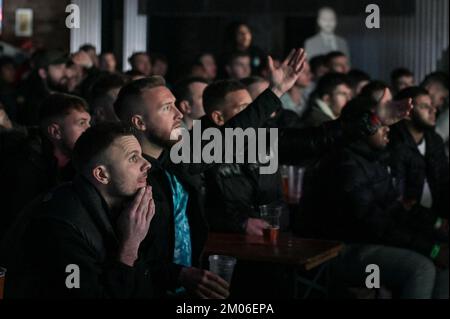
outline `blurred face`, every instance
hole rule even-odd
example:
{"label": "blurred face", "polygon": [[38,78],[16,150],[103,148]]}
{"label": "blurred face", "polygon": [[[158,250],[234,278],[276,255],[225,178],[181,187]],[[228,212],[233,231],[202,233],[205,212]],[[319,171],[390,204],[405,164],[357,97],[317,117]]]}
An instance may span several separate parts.
{"label": "blurred face", "polygon": [[252,40],[252,35],[249,28],[245,25],[241,25],[237,30],[236,35],[236,42],[239,49],[245,50],[249,48],[251,44]]}
{"label": "blurred face", "polygon": [[406,88],[414,86],[414,77],[412,76],[403,76],[399,78],[398,78],[395,84],[396,86],[397,91],[400,91]]}
{"label": "blurred face", "polygon": [[252,99],[253,100],[254,100],[263,92],[269,87],[269,82],[267,81],[260,81],[262,82],[257,82],[247,87],[247,89]]}
{"label": "blurred face", "polygon": [[381,126],[376,132],[376,133],[369,137],[368,140],[369,145],[373,148],[377,150],[382,150],[386,148],[389,142],[389,132],[390,130],[388,126]]}
{"label": "blurred face", "polygon": [[16,75],[16,71],[13,64],[5,64],[0,70],[0,77],[5,83],[9,84],[13,84],[15,81]]}
{"label": "blurred face", "polygon": [[86,52],[89,56],[94,65],[94,66],[98,67],[99,66],[99,62],[98,57],[95,50],[91,49]]}
{"label": "blurred face", "polygon": [[326,33],[333,33],[336,27],[337,23],[337,21],[335,13],[333,10],[325,9],[319,12],[318,20],[318,24],[321,30],[322,31]]}
{"label": "blurred face", "polygon": [[311,84],[312,80],[312,75],[309,63],[307,62],[305,62],[303,71],[300,74],[297,80],[296,85],[302,88],[306,88],[307,87]]}
{"label": "blurred face", "polygon": [[331,62],[330,69],[334,72],[338,73],[347,74],[350,70],[348,59],[346,56],[338,56],[340,57],[335,57]]}
{"label": "blurred face", "polygon": [[167,63],[161,60],[157,60],[152,66],[152,74],[154,75],[158,75],[164,77],[166,75],[168,67]]}
{"label": "blurred face", "polygon": [[60,64],[56,65],[50,65],[47,70],[46,75],[46,80],[48,85],[51,90],[61,91],[65,91],[67,88],[66,66],[65,64],[64,64]]}
{"label": "blurred face", "polygon": [[216,78],[217,74],[217,66],[215,60],[213,56],[209,54],[205,54],[207,55],[202,56],[201,60],[201,64],[202,64],[206,74],[206,78],[210,80],[212,80]]}
{"label": "blurred face", "polygon": [[66,68],[66,73],[65,71],[67,82],[67,88],[68,92],[73,92],[82,81],[83,79],[83,70],[82,66],[74,64],[69,67]]}
{"label": "blurred face", "polygon": [[445,100],[447,99],[449,95],[449,91],[442,84],[438,83],[433,83],[426,87],[428,91],[432,100],[432,105],[438,110],[440,110],[443,106],[445,104]]}
{"label": "blurred face", "polygon": [[142,151],[138,140],[133,136],[123,136],[116,139],[110,147],[105,151],[105,157],[108,164],[106,165],[109,177],[108,191],[112,197],[131,197],[135,195],[140,188],[147,186],[147,173],[151,166],[142,156]]}
{"label": "blurred face", "polygon": [[352,93],[351,88],[344,84],[341,84],[336,87],[331,96],[327,95],[324,97],[324,101],[328,104],[336,117],[339,117],[342,111],[342,110],[345,106],[352,98]]}
{"label": "blurred face", "polygon": [[91,117],[87,112],[74,109],[59,123],[60,135],[60,143],[63,148],[67,150],[72,151],[75,143],[84,131],[85,131],[90,127],[90,123]]}
{"label": "blurred face", "polygon": [[146,105],[146,113],[144,116],[144,120],[146,127],[146,135],[151,142],[163,147],[170,146],[176,143],[176,140],[171,140],[171,134],[174,133],[176,134],[179,130],[181,126],[183,116],[182,114],[175,105],[175,98],[168,88],[162,86],[146,90],[142,95]]}
{"label": "blurred face", "polygon": [[414,107],[412,111],[411,117],[413,121],[419,128],[424,129],[433,128],[436,124],[436,112],[437,112],[436,108],[432,106],[432,101],[429,95],[422,95],[415,98],[413,102]]}
{"label": "blurred face", "polygon": [[133,68],[146,76],[150,76],[151,72],[151,64],[149,56],[145,54],[138,54],[134,59],[134,63]]}
{"label": "blurred face", "polygon": [[243,111],[252,101],[251,97],[247,90],[240,90],[231,92],[226,95],[224,104],[222,108],[221,114],[224,122],[222,125],[232,118],[236,115]]}
{"label": "blurred face", "polygon": [[228,72],[231,78],[239,80],[249,77],[251,74],[250,57],[246,56],[242,56],[244,57],[239,57],[234,59],[231,64],[231,65],[227,67]]}
{"label": "blurred face", "polygon": [[191,112],[189,115],[190,118],[195,120],[200,118],[205,115],[205,112],[203,106],[203,93],[207,85],[206,83],[198,82],[193,82],[195,83],[191,83],[189,87],[191,94],[192,103],[190,103],[191,108]]}
{"label": "blurred face", "polygon": [[101,60],[101,66],[100,64],[101,69],[112,73],[116,71],[117,62],[116,61],[114,54],[110,53],[105,53],[107,54],[102,55]]}

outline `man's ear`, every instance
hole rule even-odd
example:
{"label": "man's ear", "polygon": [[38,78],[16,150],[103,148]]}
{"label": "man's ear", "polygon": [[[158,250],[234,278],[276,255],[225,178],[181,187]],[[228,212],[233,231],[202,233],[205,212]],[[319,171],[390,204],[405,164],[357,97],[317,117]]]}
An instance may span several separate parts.
{"label": "man's ear", "polygon": [[224,118],[221,112],[216,110],[217,111],[213,111],[211,115],[211,118],[215,124],[219,126],[223,126],[225,123]]}
{"label": "man's ear", "polygon": [[107,185],[110,181],[110,177],[107,169],[106,166],[102,165],[100,165],[93,168],[92,173],[93,178],[100,183],[104,185]]}
{"label": "man's ear", "polygon": [[331,96],[329,94],[325,94],[321,99],[328,105],[330,104],[331,100]]}
{"label": "man's ear", "polygon": [[50,138],[56,140],[61,140],[62,138],[62,134],[60,126],[56,123],[53,123],[47,126],[47,133]]}
{"label": "man's ear", "polygon": [[179,108],[182,114],[190,115],[192,111],[192,109],[188,101],[186,100],[182,100],[179,104]]}
{"label": "man's ear", "polygon": [[140,131],[146,131],[146,126],[142,116],[140,115],[135,115],[131,117],[131,122],[134,128]]}
{"label": "man's ear", "polygon": [[47,71],[43,68],[39,68],[38,73],[38,74],[42,79],[46,79],[47,77]]}

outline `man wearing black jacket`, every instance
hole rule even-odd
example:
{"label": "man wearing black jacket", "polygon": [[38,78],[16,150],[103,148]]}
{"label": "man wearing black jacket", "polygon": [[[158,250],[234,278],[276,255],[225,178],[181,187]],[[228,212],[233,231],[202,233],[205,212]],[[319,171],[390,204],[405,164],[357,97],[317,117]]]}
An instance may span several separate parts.
{"label": "man wearing black jacket", "polygon": [[[172,94],[165,86],[164,80],[158,76],[133,82],[122,89],[115,104],[116,113],[122,121],[133,126],[140,132],[139,137],[145,156],[151,161],[158,162],[150,172],[148,181],[153,184],[157,210],[155,220],[151,227],[152,241],[155,247],[155,260],[161,260],[165,262],[156,262],[154,266],[162,271],[157,276],[162,282],[161,291],[170,290],[180,292],[181,287],[201,298],[223,298],[228,296],[228,285],[222,280],[208,271],[199,269],[200,255],[207,237],[207,227],[203,212],[202,188],[199,174],[212,165],[203,163],[191,164],[172,164],[167,153],[176,142],[170,138],[173,131],[180,128],[182,116],[175,105],[175,99]],[[279,98],[294,84],[301,70],[305,58],[303,50],[293,50],[280,68],[275,68],[271,62],[271,88],[267,90],[242,112],[228,121],[226,127],[260,127],[281,105]],[[201,122],[202,129],[218,126],[208,117],[202,117]],[[159,247],[169,247],[165,250]]]}
{"label": "man wearing black jacket", "polygon": [[392,127],[390,148],[392,155],[392,169],[404,201],[408,202],[412,205],[416,203],[433,210],[436,216],[448,218],[449,203],[448,199],[449,183],[449,175],[448,158],[445,152],[445,147],[442,139],[434,130],[436,122],[436,108],[432,106],[431,98],[426,90],[419,87],[410,87],[399,92],[395,99],[399,100],[407,98],[413,99],[414,108],[410,117]]}
{"label": "man wearing black jacket", "polygon": [[4,246],[8,273],[5,290],[5,298],[149,298],[153,296],[152,279],[147,248],[142,242],[146,236],[155,210],[152,194],[151,186],[147,186],[147,175],[150,165],[142,156],[140,145],[131,130],[119,124],[110,123],[97,126],[86,131],[77,142],[74,151],[74,162],[79,174],[73,182],[60,186],[32,204],[24,214]]}
{"label": "man wearing black jacket", "polygon": [[401,298],[415,298],[448,297],[448,270],[441,270],[433,265],[433,259],[437,266],[444,269],[448,267],[448,245],[439,245],[439,240],[434,232],[434,222],[423,220],[421,225],[417,225],[417,221],[411,218],[412,212],[399,201],[388,169],[384,164],[385,149],[389,141],[388,136],[389,128],[382,125],[375,114],[370,115],[370,111],[376,107],[376,102],[363,98],[357,98],[346,106],[343,117],[350,116],[369,111],[365,123],[366,134],[347,146],[339,149],[324,158],[307,178],[301,205],[302,219],[299,231],[301,235],[322,238],[344,240],[348,245],[342,257],[343,277],[352,284],[363,286],[367,277],[366,268],[371,263],[380,267],[381,284],[391,289]]}

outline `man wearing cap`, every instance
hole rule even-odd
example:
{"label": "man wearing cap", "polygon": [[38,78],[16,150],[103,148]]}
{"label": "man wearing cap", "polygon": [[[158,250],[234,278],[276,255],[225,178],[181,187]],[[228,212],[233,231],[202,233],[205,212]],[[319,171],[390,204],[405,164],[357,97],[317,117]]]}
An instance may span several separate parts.
{"label": "man wearing cap", "polygon": [[43,100],[52,93],[57,92],[66,92],[67,79],[65,70],[66,68],[67,57],[60,51],[48,50],[43,50],[36,53],[32,58],[32,62],[33,69],[28,77],[24,82],[21,88],[21,93],[18,99],[19,106],[18,123],[30,126],[38,126],[38,117],[40,105]]}

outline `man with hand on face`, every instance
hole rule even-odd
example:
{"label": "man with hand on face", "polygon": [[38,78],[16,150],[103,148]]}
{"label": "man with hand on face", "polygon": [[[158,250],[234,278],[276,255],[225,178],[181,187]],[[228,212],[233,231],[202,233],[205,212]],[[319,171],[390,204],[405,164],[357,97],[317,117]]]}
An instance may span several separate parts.
{"label": "man with hand on face", "polygon": [[[203,202],[202,185],[199,173],[212,164],[175,164],[170,161],[169,154],[170,148],[178,141],[170,139],[173,132],[181,127],[182,115],[176,107],[175,98],[161,77],[152,77],[130,83],[121,90],[115,105],[116,113],[121,120],[137,129],[145,158],[153,164],[149,176],[149,181],[153,188],[157,210],[154,221],[151,226],[151,234],[155,257],[156,281],[162,295],[169,291],[178,295],[183,293],[182,288],[200,298],[227,298],[229,286],[224,280],[208,271],[199,269],[200,255],[203,249],[208,231],[203,212]],[[279,97],[292,87],[301,71],[305,57],[302,50],[294,50],[279,68],[275,68],[270,57],[269,62],[271,69],[271,86],[243,111],[233,118],[225,119],[223,114],[218,114],[219,120],[227,123],[219,128],[232,127],[260,127],[281,105]],[[203,129],[210,127],[219,127],[208,116],[201,119]]]}
{"label": "man with hand on face", "polygon": [[21,223],[27,226],[24,232],[15,233],[16,241],[10,241],[18,248],[8,254],[8,279],[5,289],[5,298],[152,298],[152,274],[149,268],[148,250],[142,243],[148,232],[155,209],[151,187],[147,185],[147,175],[150,165],[142,156],[141,147],[130,129],[115,123],[105,123],[91,128],[84,133],[76,143],[74,151],[74,160],[78,173],[73,182],[58,187],[28,208]]}

